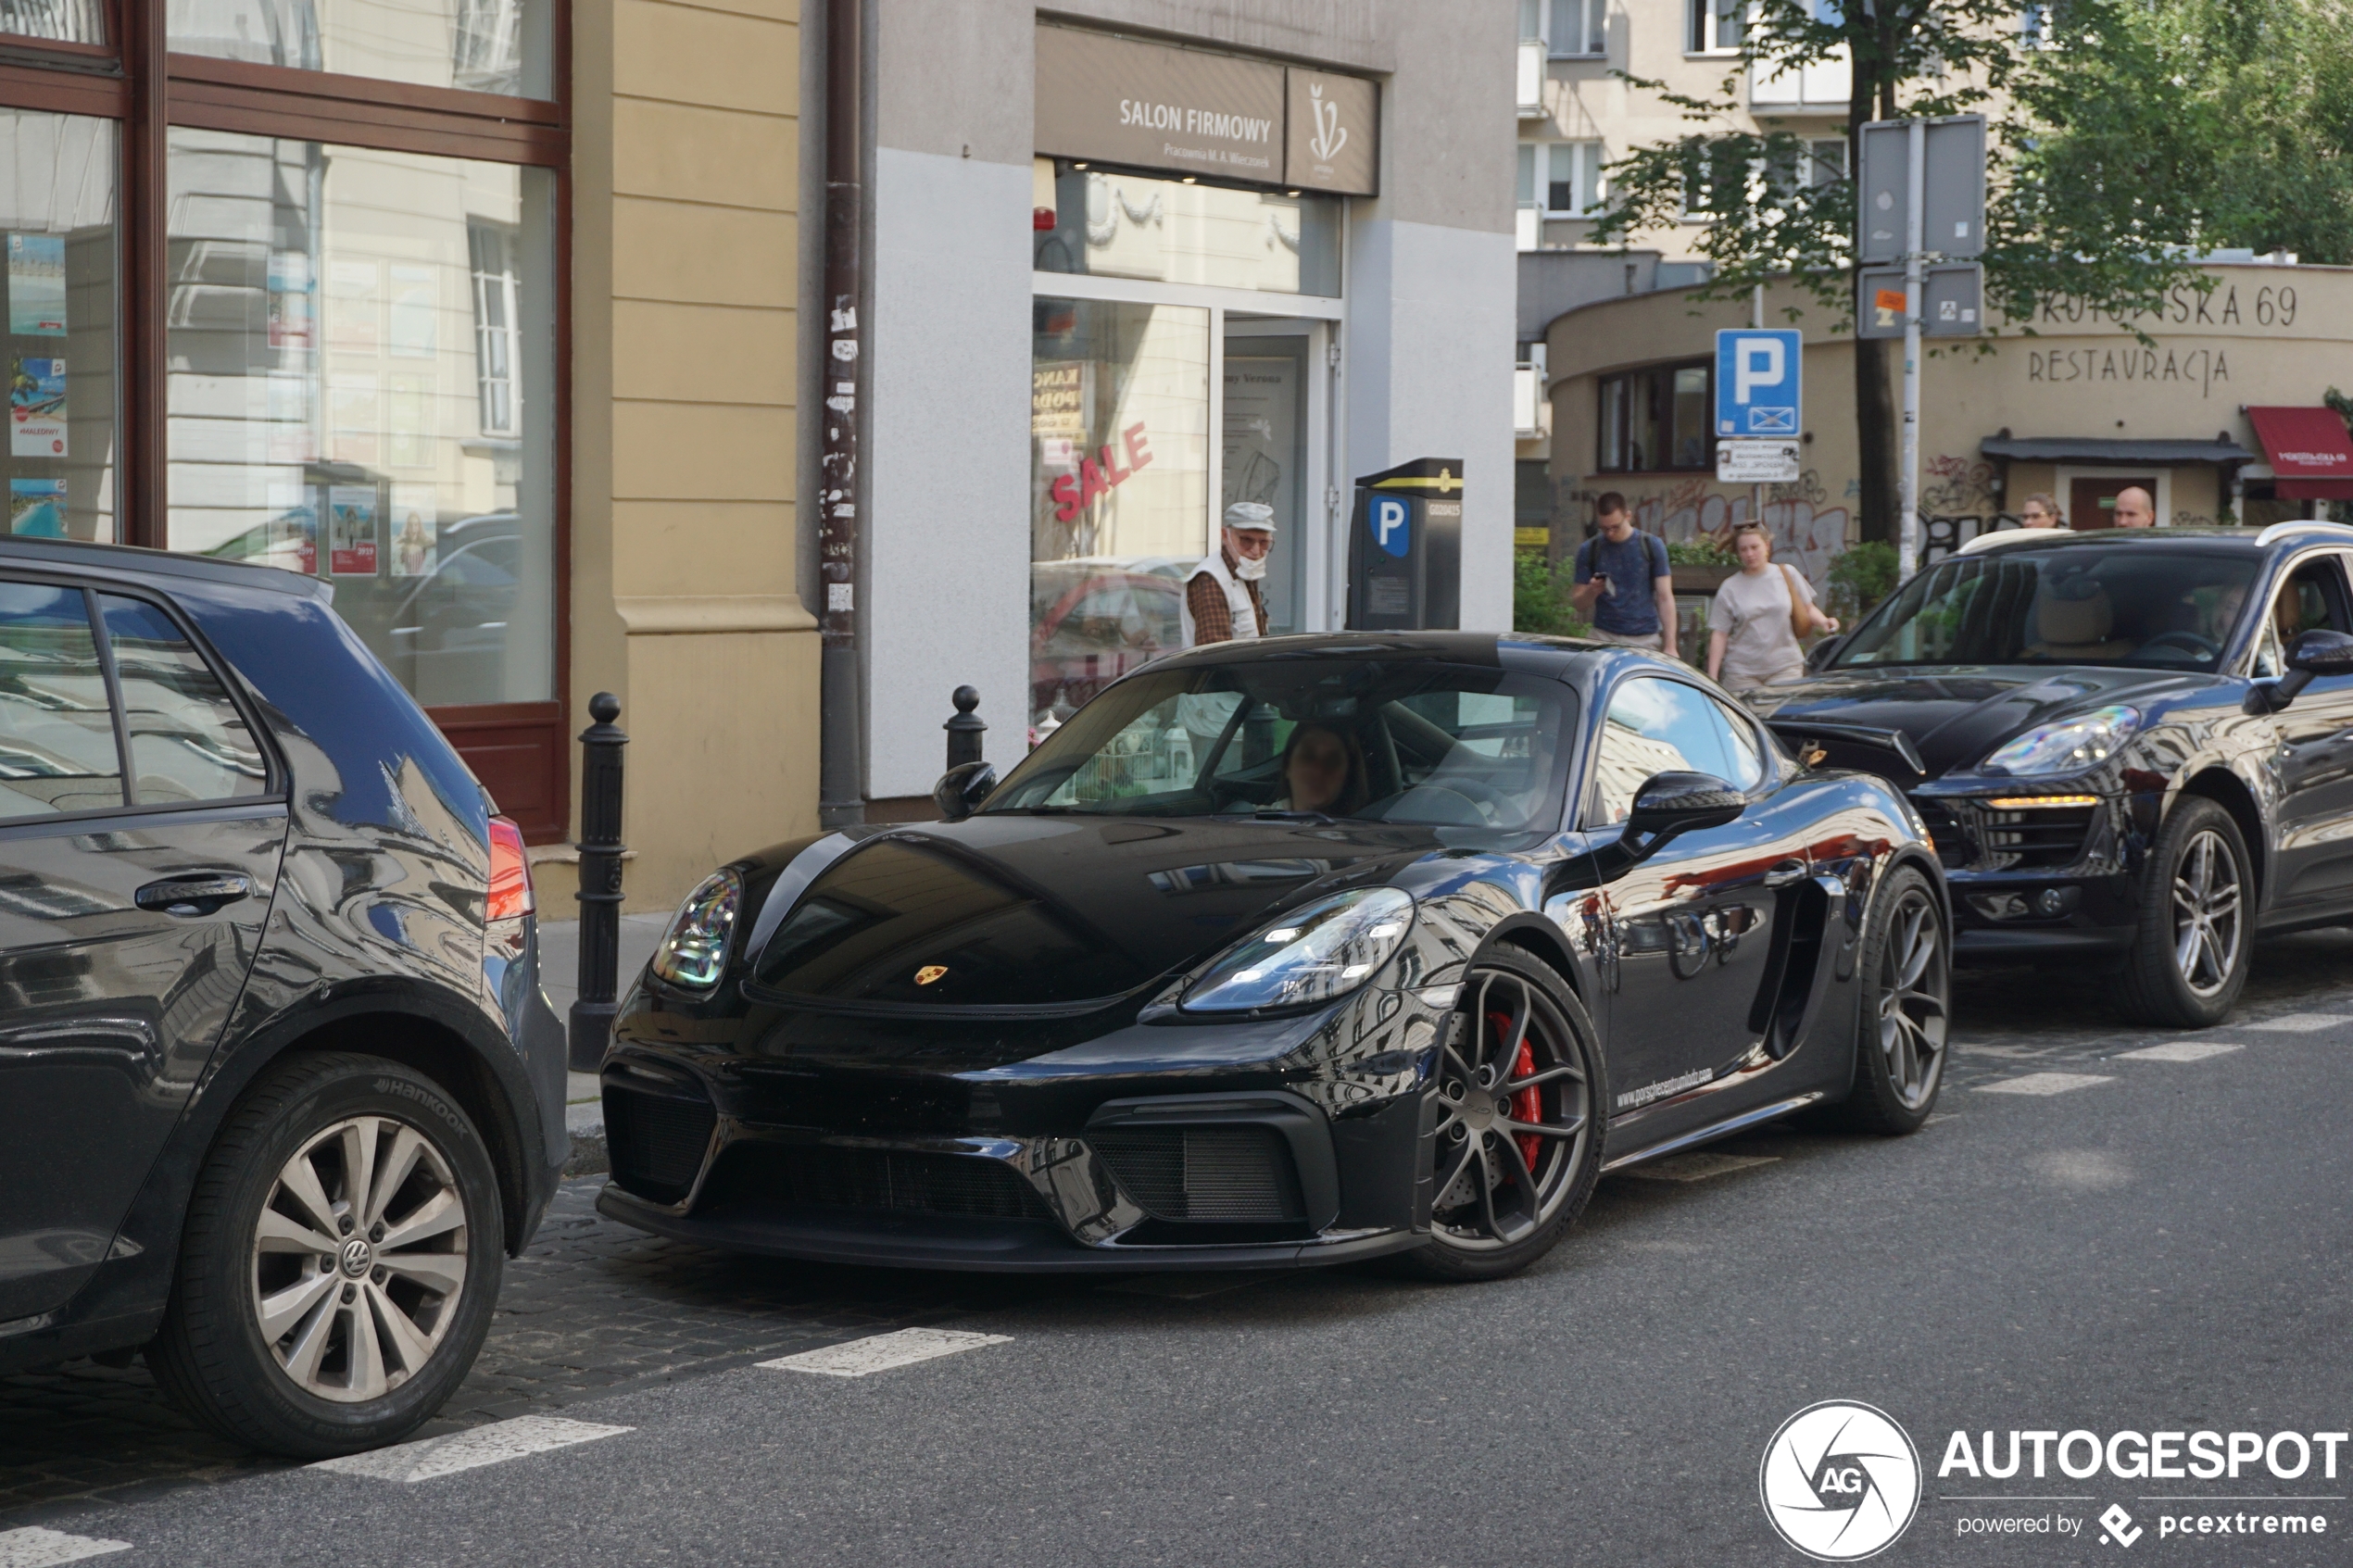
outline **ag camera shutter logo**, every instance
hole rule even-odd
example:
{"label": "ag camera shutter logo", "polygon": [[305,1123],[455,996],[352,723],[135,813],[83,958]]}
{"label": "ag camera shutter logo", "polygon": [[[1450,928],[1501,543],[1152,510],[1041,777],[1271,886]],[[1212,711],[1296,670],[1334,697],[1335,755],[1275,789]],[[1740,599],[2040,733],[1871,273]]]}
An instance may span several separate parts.
{"label": "ag camera shutter logo", "polygon": [[1915,1517],[1921,1492],[1921,1462],[1908,1435],[1884,1412],[1866,1404],[1831,1399],[1806,1408],[1786,1421],[1768,1442],[1759,1472],[1760,1498],[1770,1524],[1788,1544],[1817,1562],[1854,1562],[1872,1556],[1898,1539]]}

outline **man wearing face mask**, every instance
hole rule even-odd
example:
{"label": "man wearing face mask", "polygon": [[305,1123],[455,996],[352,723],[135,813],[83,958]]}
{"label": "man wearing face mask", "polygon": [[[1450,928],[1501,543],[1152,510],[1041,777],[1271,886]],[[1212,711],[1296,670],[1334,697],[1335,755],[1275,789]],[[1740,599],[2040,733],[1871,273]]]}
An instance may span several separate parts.
{"label": "man wearing face mask", "polygon": [[1229,640],[1255,638],[1264,634],[1266,623],[1261,587],[1274,534],[1273,508],[1264,503],[1241,501],[1226,508],[1220,552],[1203,559],[1189,576],[1181,613],[1185,646],[1191,646]]}

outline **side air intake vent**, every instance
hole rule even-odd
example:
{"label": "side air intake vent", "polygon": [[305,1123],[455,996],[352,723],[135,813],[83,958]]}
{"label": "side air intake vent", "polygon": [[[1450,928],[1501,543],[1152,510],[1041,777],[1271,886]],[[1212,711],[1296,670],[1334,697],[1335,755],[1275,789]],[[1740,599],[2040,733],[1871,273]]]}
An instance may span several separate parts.
{"label": "side air intake vent", "polygon": [[707,1099],[640,1091],[607,1082],[602,1096],[613,1181],[626,1190],[655,1203],[673,1204],[682,1201],[693,1188],[703,1163],[716,1122],[715,1110]]}
{"label": "side air intake vent", "polygon": [[1239,1223],[1294,1223],[1305,1219],[1305,1208],[1290,1148],[1274,1128],[1243,1125],[1091,1131],[1086,1139],[1132,1200],[1156,1219],[1185,1222]]}

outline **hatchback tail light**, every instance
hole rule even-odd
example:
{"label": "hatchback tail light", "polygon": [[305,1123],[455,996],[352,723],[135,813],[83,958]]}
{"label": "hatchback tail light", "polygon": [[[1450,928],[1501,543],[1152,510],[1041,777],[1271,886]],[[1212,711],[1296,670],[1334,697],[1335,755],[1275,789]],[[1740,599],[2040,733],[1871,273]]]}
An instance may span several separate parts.
{"label": "hatchback tail light", "polygon": [[534,913],[535,906],[521,828],[510,819],[494,815],[489,821],[490,859],[486,912],[488,922],[516,919]]}

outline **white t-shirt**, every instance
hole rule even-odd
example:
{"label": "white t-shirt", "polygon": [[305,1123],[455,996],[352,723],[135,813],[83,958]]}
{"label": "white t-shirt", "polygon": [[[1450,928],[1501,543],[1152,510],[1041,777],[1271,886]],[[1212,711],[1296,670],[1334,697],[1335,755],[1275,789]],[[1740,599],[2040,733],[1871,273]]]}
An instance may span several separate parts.
{"label": "white t-shirt", "polygon": [[1804,654],[1792,629],[1791,583],[1809,607],[1816,603],[1812,590],[1803,574],[1770,562],[1761,573],[1736,572],[1717,588],[1710,614],[1710,630],[1726,632],[1728,637],[1722,678],[1763,682],[1782,678],[1804,667]]}

